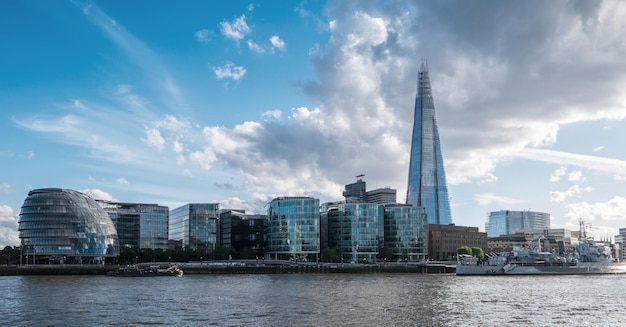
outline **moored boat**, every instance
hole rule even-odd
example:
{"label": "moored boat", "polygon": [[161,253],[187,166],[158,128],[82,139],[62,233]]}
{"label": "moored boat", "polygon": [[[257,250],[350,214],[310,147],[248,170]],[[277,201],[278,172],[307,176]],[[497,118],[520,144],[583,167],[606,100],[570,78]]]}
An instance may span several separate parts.
{"label": "moored boat", "polygon": [[541,251],[541,239],[536,240],[531,246],[519,246],[513,247],[512,251],[503,252],[496,256],[489,257],[486,261],[479,262],[477,258],[467,255],[459,255],[456,268],[456,275],[566,275],[589,274],[621,274],[626,273],[626,262],[621,262],[613,256],[609,247],[603,242],[595,242],[592,238],[588,238],[584,230],[584,224],[581,220],[581,230],[578,245],[569,253],[557,253],[553,251]]}
{"label": "moored boat", "polygon": [[163,276],[178,277],[183,277],[183,270],[178,267],[177,265],[173,265],[166,268],[154,267],[146,266],[148,267],[140,267],[136,265],[132,266],[128,266],[111,271],[107,272],[107,276],[120,277],[159,277]]}

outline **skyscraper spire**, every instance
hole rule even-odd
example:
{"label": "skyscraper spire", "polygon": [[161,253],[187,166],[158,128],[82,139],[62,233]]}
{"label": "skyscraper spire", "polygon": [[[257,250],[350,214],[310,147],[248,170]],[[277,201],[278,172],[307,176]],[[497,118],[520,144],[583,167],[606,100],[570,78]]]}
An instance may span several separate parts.
{"label": "skyscraper spire", "polygon": [[415,104],[414,119],[410,160],[406,203],[415,206],[426,207],[428,223],[446,225],[452,223],[449,200],[439,136],[437,122],[428,71],[427,62],[422,62],[418,75],[418,84]]}

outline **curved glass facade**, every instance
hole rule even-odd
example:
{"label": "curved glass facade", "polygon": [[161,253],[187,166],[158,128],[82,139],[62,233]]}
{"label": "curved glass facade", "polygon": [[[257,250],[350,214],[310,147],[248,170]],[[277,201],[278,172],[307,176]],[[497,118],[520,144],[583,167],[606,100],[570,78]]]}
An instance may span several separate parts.
{"label": "curved glass facade", "polygon": [[107,258],[113,258],[119,256],[119,248],[116,230],[112,221],[105,211],[88,195],[72,190],[56,188],[30,190],[21,208],[18,224],[18,229],[22,247],[22,254],[26,264],[65,263],[91,264],[104,263]]}
{"label": "curved glass facade", "polygon": [[407,196],[406,203],[418,207],[425,207],[427,212],[429,224],[436,224],[447,225],[452,223],[449,199],[438,130],[438,126],[427,67],[423,62],[419,72],[418,87],[415,108],[409,170]]}
{"label": "curved glass facade", "polygon": [[490,212],[486,226],[486,232],[488,237],[497,237],[505,235],[513,234],[517,231],[527,229],[534,229],[545,230],[550,228],[550,214],[541,212],[525,211],[499,210]]}
{"label": "curved glass facade", "polygon": [[379,249],[381,237],[380,232],[383,228],[382,221],[382,216],[379,216],[378,204],[374,203],[342,203],[330,208],[326,213],[328,222],[328,242],[329,247],[338,249],[340,253],[342,262],[351,263],[375,263]]}
{"label": "curved glass facade", "polygon": [[316,261],[320,251],[320,224],[319,199],[315,199],[310,197],[280,197],[271,201],[268,206],[268,245],[267,252],[272,258],[281,259],[291,259],[299,261]]}

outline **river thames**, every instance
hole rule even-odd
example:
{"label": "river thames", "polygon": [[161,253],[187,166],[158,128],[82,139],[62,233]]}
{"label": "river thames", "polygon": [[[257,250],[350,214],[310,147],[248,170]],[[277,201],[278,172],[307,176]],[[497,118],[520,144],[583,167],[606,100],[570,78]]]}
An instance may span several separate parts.
{"label": "river thames", "polygon": [[269,274],[265,275],[186,275],[182,277],[127,278],[98,276],[20,276],[0,277],[0,310],[3,326],[283,326],[566,326],[614,326],[626,324],[623,305],[626,301],[626,275],[558,276],[473,276],[462,277],[448,274]]}

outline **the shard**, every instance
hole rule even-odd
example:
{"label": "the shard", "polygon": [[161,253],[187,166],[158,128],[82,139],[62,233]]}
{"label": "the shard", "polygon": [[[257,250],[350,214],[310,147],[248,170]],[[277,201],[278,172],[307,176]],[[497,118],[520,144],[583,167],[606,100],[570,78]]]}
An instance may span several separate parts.
{"label": "the shard", "polygon": [[422,63],[418,75],[418,86],[415,104],[414,119],[408,180],[407,196],[406,203],[414,206],[425,207],[429,224],[447,225],[452,223],[449,199],[438,130],[437,121],[427,66],[426,63]]}

